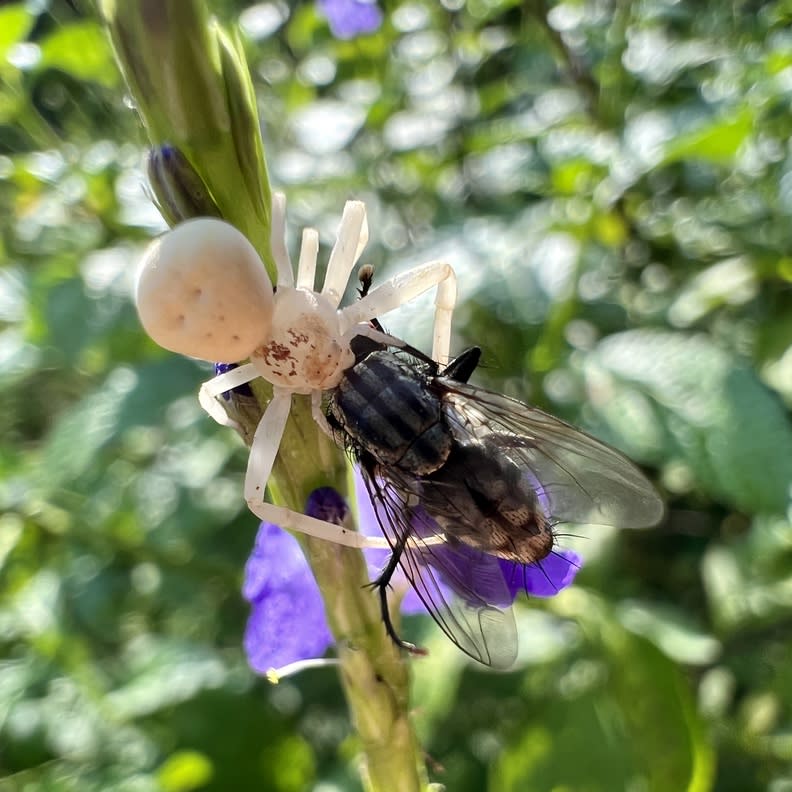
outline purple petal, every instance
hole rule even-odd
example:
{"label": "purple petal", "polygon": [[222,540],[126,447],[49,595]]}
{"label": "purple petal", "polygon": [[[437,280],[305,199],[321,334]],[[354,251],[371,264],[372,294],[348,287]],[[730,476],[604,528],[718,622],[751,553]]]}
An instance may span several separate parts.
{"label": "purple petal", "polygon": [[262,522],[256,537],[254,548],[246,564],[242,594],[249,602],[254,603],[273,592],[289,585],[292,579],[303,579],[309,575],[307,564],[296,540],[290,535],[274,524]]}
{"label": "purple petal", "polygon": [[319,0],[318,6],[322,13],[327,18],[332,34],[338,39],[349,39],[361,34],[371,33],[377,30],[381,25],[383,16],[381,11],[373,0]]}
{"label": "purple petal", "polygon": [[244,647],[251,667],[259,673],[299,660],[321,656],[331,643],[332,639],[326,620],[320,592],[297,541],[277,526],[267,523],[261,523],[254,549],[246,565],[243,595],[253,604],[244,637]]}
{"label": "purple petal", "polygon": [[407,588],[400,603],[400,612],[406,614],[427,613],[427,608],[420,598],[416,591],[411,585],[407,584]]}
{"label": "purple petal", "polygon": [[244,648],[251,668],[263,675],[272,668],[279,668],[295,661],[321,657],[332,643],[332,637],[327,624],[323,604],[315,583],[312,587],[287,589],[272,592],[265,598],[253,606],[245,631]]}
{"label": "purple petal", "polygon": [[571,584],[582,565],[582,559],[575,551],[556,549],[541,561],[526,565],[500,559],[500,565],[513,598],[521,591],[525,591],[528,595],[538,597],[553,597]]}
{"label": "purple petal", "polygon": [[435,572],[436,579],[462,599],[475,606],[480,606],[483,602],[507,609],[515,598],[506,582],[500,565],[501,559],[467,545],[458,543],[437,546],[421,553],[423,562],[431,566]]}

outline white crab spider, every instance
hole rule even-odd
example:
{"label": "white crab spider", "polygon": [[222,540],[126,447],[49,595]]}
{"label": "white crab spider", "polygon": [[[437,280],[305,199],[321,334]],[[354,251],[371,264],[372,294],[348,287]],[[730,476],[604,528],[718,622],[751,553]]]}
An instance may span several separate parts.
{"label": "white crab spider", "polygon": [[[338,308],[350,276],[368,239],[365,204],[355,200],[346,203],[321,292],[314,290],[319,235],[315,229],[304,229],[295,281],[285,241],[285,196],[273,195],[272,250],[277,270],[277,288],[273,297],[263,265],[245,237],[218,220],[194,220],[176,229],[190,234],[187,253],[179,253],[173,266],[157,246],[145,258],[137,288],[138,309],[145,328],[162,346],[209,360],[239,360],[249,357],[250,361],[201,385],[199,403],[219,424],[235,426],[216,397],[260,376],[273,385],[273,397],[254,432],[245,479],[244,496],[251,511],[261,519],[292,530],[353,547],[389,547],[385,539],[375,539],[264,501],[264,495],[288,417],[293,394],[311,394],[313,418],[324,432],[331,434],[321,409],[322,393],[337,386],[355,360],[349,342],[362,334],[398,347],[404,343],[377,331],[368,323],[436,287],[432,358],[445,363],[449,356],[452,313],[456,302],[456,277],[449,263],[434,260],[391,278],[351,305]],[[228,343],[234,351],[233,357],[217,354],[218,343]],[[210,253],[223,259],[207,262],[206,244],[216,247]],[[200,222],[211,226],[201,238]],[[178,284],[166,273],[170,268],[178,277]],[[164,295],[172,295],[167,305]],[[209,305],[196,305],[201,299]]]}

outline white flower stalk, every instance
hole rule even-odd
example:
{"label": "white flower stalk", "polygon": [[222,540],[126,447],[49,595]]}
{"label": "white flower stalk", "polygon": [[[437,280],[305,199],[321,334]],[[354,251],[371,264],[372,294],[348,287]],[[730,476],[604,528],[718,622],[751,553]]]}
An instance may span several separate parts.
{"label": "white flower stalk", "polygon": [[[271,247],[274,221],[254,91],[240,42],[217,30],[202,0],[102,0],[101,8],[132,97],[153,146],[160,147],[167,142],[182,154],[196,178],[172,172],[165,198],[175,188],[177,200],[167,220],[171,223],[199,214],[213,214],[212,207],[253,243],[273,283],[279,277]],[[328,617],[339,648],[340,676],[365,758],[364,786],[373,792],[397,789],[410,792],[426,789],[426,774],[408,713],[409,682],[406,666],[380,624],[379,605],[363,587],[368,579],[361,554],[305,537],[300,540],[325,599]],[[157,342],[170,349],[213,361],[236,362],[252,355],[257,344],[272,336],[273,286],[261,280],[257,262],[244,253],[239,260],[220,250],[217,257],[208,255],[214,243],[204,247],[185,241],[189,254],[166,257],[172,240],[167,236],[150,252],[138,288],[138,308],[145,328]],[[272,482],[280,504],[300,510],[319,480],[344,494],[346,473],[343,454],[323,433],[312,428],[310,400],[295,397],[283,440],[289,452],[280,455]],[[245,418],[245,435],[258,471],[268,467],[266,456],[281,440],[263,444],[268,426],[253,440],[254,419]],[[296,285],[313,291],[313,275],[306,264]],[[231,315],[236,320],[233,329],[220,329],[215,319]],[[257,497],[263,498],[267,474],[257,480]],[[316,236],[311,233],[304,259],[310,259]],[[239,282],[254,284],[240,300]],[[255,388],[260,401],[269,388]],[[181,308],[191,307],[189,324]],[[386,300],[382,313],[396,306]],[[197,203],[190,191],[197,184]],[[250,377],[261,375],[247,366]],[[204,268],[209,280],[197,276]],[[274,399],[280,410],[284,399]],[[183,278],[174,277],[183,266]],[[282,241],[283,214],[279,226]]]}

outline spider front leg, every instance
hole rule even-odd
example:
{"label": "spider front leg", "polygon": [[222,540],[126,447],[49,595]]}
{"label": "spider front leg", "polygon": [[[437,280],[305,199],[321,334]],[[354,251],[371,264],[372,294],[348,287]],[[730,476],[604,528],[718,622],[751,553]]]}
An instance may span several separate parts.
{"label": "spider front leg", "polygon": [[368,228],[365,204],[359,201],[348,201],[344,208],[336,242],[331,252],[321,293],[327,298],[334,307],[338,306],[346,288],[350,275],[368,240]]}
{"label": "spider front leg", "polygon": [[357,324],[369,321],[407,303],[432,288],[436,287],[432,358],[443,365],[449,361],[452,316],[457,294],[456,278],[453,268],[445,261],[433,261],[417,267],[396,276],[376,287],[360,300],[342,309],[341,313],[348,324]]}
{"label": "spider front leg", "polygon": [[255,509],[250,505],[251,510],[264,521],[275,524],[282,528],[300,533],[347,547],[362,549],[389,549],[389,545],[384,538],[368,537],[354,530],[347,529],[342,526],[320,520],[284,507],[261,501]]}
{"label": "spider front leg", "polygon": [[220,425],[227,426],[238,429],[238,424],[229,417],[222,404],[216,398],[238,386],[248,383],[260,375],[253,364],[245,364],[215,377],[201,385],[198,396],[201,407]]}

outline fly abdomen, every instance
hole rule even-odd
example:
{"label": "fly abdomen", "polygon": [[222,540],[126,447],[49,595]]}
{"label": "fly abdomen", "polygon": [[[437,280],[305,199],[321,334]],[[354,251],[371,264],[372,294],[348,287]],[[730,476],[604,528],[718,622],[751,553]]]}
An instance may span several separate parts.
{"label": "fly abdomen", "polygon": [[444,465],[422,482],[421,503],[424,508],[449,536],[489,554],[520,563],[536,562],[547,556],[553,548],[554,536],[531,480],[496,446],[485,441],[468,445],[456,444]]}
{"label": "fly abdomen", "polygon": [[451,449],[452,437],[443,417],[440,399],[427,387],[424,376],[416,376],[416,367],[403,362],[392,352],[378,351],[370,354],[347,371],[330,398],[328,419],[331,425],[342,430],[353,447],[367,452],[381,464],[418,476],[429,474],[443,465]]}

